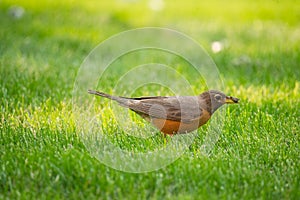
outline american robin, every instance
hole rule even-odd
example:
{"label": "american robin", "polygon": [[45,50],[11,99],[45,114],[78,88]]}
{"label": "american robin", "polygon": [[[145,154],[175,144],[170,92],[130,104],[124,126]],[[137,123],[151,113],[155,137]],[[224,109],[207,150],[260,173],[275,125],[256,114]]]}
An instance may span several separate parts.
{"label": "american robin", "polygon": [[131,98],[118,96],[114,96],[101,92],[90,90],[88,90],[88,93],[104,97],[116,101],[122,106],[130,109],[138,114],[143,118],[150,122],[164,134],[172,135],[178,133],[187,133],[195,130],[206,123],[218,108],[225,104],[233,104],[238,103],[239,99],[234,97],[228,96],[221,92],[216,90],[209,90],[197,96],[163,96],[145,97]]}

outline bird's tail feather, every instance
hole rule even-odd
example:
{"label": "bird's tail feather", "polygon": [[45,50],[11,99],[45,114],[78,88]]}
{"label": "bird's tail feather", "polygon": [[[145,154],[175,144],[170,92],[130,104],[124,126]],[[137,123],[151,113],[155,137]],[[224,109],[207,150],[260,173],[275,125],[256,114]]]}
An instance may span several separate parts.
{"label": "bird's tail feather", "polygon": [[88,90],[88,93],[91,94],[92,94],[103,97],[116,101],[121,105],[125,107],[128,107],[130,99],[116,96],[112,96],[112,95],[97,91],[92,90]]}
{"label": "bird's tail feather", "polygon": [[89,95],[90,94],[93,94],[99,96],[100,96],[110,99],[114,99],[113,96],[102,92],[92,90],[88,90]]}

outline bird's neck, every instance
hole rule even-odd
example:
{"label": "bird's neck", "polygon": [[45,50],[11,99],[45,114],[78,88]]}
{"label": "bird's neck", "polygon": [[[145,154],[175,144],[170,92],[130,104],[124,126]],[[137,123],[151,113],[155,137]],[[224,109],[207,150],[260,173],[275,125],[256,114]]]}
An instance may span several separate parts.
{"label": "bird's neck", "polygon": [[210,98],[204,98],[200,96],[199,99],[199,100],[201,107],[202,108],[208,111],[211,116],[212,114],[216,111],[212,109],[211,100]]}

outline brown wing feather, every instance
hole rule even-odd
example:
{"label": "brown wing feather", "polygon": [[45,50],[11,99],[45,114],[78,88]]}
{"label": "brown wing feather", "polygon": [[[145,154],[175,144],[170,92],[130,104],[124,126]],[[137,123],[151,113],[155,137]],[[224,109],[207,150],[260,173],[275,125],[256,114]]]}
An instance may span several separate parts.
{"label": "brown wing feather", "polygon": [[184,96],[180,97],[154,97],[148,98],[149,97],[135,99],[131,99],[128,105],[129,108],[134,111],[141,115],[148,116],[154,118],[158,118],[167,119],[175,121],[180,121],[188,123],[193,121],[199,118],[202,113],[201,105],[199,105],[198,97],[190,96]]}

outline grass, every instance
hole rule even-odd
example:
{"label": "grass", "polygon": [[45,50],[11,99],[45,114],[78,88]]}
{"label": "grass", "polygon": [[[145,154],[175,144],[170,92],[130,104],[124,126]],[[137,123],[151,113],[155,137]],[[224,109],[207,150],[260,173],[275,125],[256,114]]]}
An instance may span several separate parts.
{"label": "grass", "polygon": [[[77,199],[211,199],[297,199],[299,195],[299,118],[300,54],[299,13],[300,8],[296,1],[233,1],[227,4],[217,0],[204,2],[189,1],[184,5],[179,1],[166,1],[164,11],[151,11],[147,6],[147,1],[115,1],[108,3],[93,1],[45,1],[41,3],[33,0],[25,1],[10,1],[2,0],[0,4],[0,109],[0,199],[66,198]],[[114,34],[130,29],[145,26],[159,26],[175,29],[190,35],[206,49],[217,65],[224,82],[226,93],[242,98],[240,105],[223,107],[226,121],[218,140],[209,156],[202,155],[201,148],[208,126],[201,127],[196,138],[185,153],[172,164],[159,170],[140,174],[127,173],[109,168],[91,156],[77,133],[72,111],[72,92],[78,69],[86,56],[97,44]],[[147,140],[126,137],[126,133],[114,134],[119,127],[115,124],[111,124],[111,131],[107,130],[109,136],[113,142],[126,149],[134,151],[142,151],[165,144],[164,138],[157,134],[151,139]],[[103,90],[110,92],[123,71],[119,70],[106,77],[108,81],[100,83]],[[151,94],[162,95],[170,91],[153,86],[144,91],[140,89],[136,94],[147,95]],[[14,4],[25,8],[24,16],[17,20],[9,14]],[[223,51],[215,54],[209,49],[212,41],[222,41],[225,45]],[[195,93],[202,92],[201,80],[196,80],[192,86]],[[97,99],[98,109],[109,107],[108,101]],[[124,62],[129,65],[136,62],[129,56]],[[110,120],[110,114],[103,116]]]}

